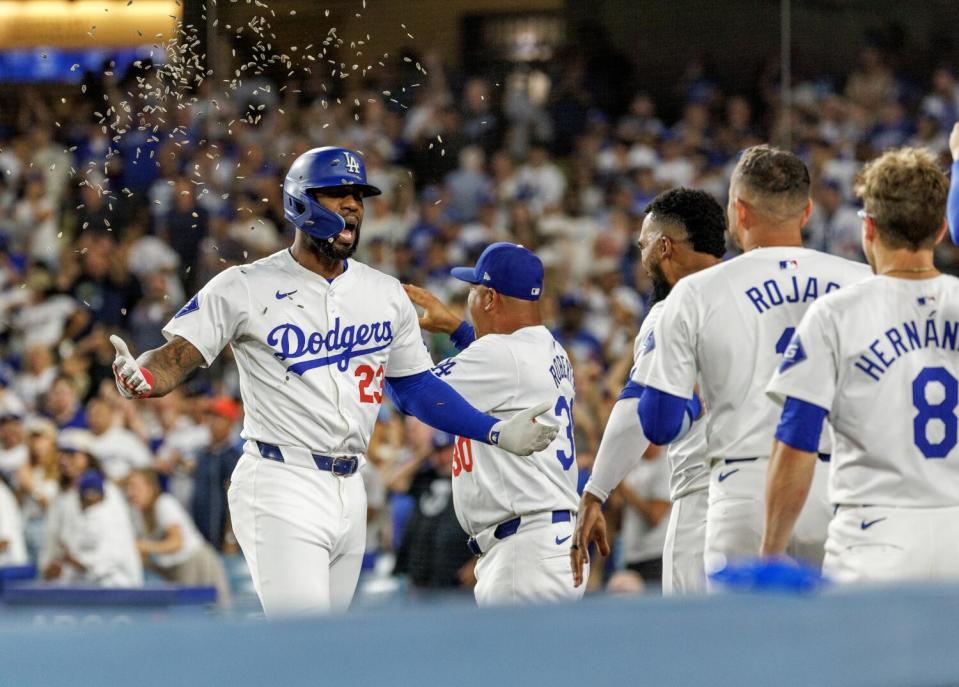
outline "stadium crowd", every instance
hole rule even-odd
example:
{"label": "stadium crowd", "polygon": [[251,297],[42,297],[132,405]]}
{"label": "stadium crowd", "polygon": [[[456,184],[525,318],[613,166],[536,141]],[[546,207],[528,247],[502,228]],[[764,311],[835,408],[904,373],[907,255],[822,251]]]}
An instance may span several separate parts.
{"label": "stadium crowd", "polygon": [[[163,343],[161,328],[203,283],[228,266],[258,259],[288,246],[292,231],[282,219],[281,182],[290,160],[312,146],[341,145],[362,151],[370,180],[384,195],[368,198],[357,259],[435,293],[462,311],[466,291],[447,274],[450,266],[471,263],[488,243],[506,239],[534,249],[547,267],[544,319],[573,357],[576,376],[576,459],[584,485],[610,409],[631,365],[634,337],[653,296],[635,245],[645,206],[659,191],[676,186],[702,188],[723,202],[738,150],[764,141],[785,144],[787,134],[813,174],[815,210],[806,228],[808,246],[856,259],[861,257],[852,179],[863,163],[890,146],[915,145],[931,148],[949,168],[948,130],[959,116],[959,78],[949,67],[938,68],[924,84],[899,78],[880,51],[868,46],[847,79],[799,81],[790,113],[780,110],[778,84],[772,73],[751,93],[728,92],[692,68],[677,117],[661,117],[655,98],[636,92],[623,112],[602,109],[587,64],[573,56],[552,66],[519,65],[501,81],[456,73],[432,54],[420,57],[426,76],[399,60],[364,80],[325,78],[318,69],[286,80],[265,72],[219,92],[207,81],[190,93],[171,94],[160,70],[143,63],[124,74],[86,74],[83,94],[63,100],[51,91],[25,88],[0,129],[0,566],[36,561],[45,579],[117,585],[142,584],[145,567],[175,581],[227,585],[218,554],[236,554],[224,494],[238,454],[242,409],[229,349],[183,388],[160,399],[125,403],[115,390],[109,334],[122,331],[136,354]],[[472,584],[472,559],[453,515],[449,479],[453,440],[399,414],[384,400],[364,471],[370,506],[369,549],[420,589],[462,589]],[[655,585],[668,505],[666,466],[655,448],[620,488],[610,508],[622,524],[613,562],[594,566],[593,584],[631,592]],[[951,243],[940,247],[941,269],[959,275],[959,253]],[[428,341],[437,360],[455,352],[445,335]]]}

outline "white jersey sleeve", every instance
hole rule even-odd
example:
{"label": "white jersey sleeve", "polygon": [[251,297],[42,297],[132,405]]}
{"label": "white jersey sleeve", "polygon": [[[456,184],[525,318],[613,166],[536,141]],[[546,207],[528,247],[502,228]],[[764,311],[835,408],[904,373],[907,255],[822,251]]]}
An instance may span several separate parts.
{"label": "white jersey sleeve", "polygon": [[489,413],[495,410],[518,410],[515,400],[515,389],[519,375],[517,362],[507,343],[499,337],[485,336],[477,340],[456,356],[442,361],[431,370],[433,374],[447,383],[468,402],[482,412]]}
{"label": "white jersey sleeve", "polygon": [[[638,398],[624,398],[616,402],[605,427],[590,477],[584,489],[604,501],[616,487],[637,465],[650,443],[644,432],[638,418]],[[634,341],[634,364],[630,373],[630,381],[640,384],[649,366],[650,348],[655,340],[652,331],[664,305],[660,302],[653,307],[647,315]]]}
{"label": "white jersey sleeve", "polygon": [[778,367],[767,387],[767,394],[778,403],[782,404],[788,396],[812,404],[829,411],[832,407],[836,387],[837,373],[838,335],[834,323],[829,316],[828,305],[821,300],[812,305],[806,312],[790,342]]}
{"label": "white jersey sleeve", "polygon": [[699,327],[699,296],[686,280],[680,280],[665,301],[660,315],[652,331],[643,343],[643,357],[648,358],[639,383],[682,398],[692,398],[698,374],[696,352]]}
{"label": "white jersey sleeve", "polygon": [[209,366],[227,344],[236,338],[248,321],[250,305],[248,288],[240,267],[232,267],[215,276],[185,305],[178,311],[162,331],[168,341],[179,335],[194,345],[204,358],[204,367]]}
{"label": "white jersey sleeve", "polygon": [[[423,340],[415,308],[403,292],[397,300],[400,311],[397,321],[397,330],[390,349],[385,373],[386,377],[401,377],[413,375],[430,369],[433,364]],[[397,289],[401,288],[397,282]]]}

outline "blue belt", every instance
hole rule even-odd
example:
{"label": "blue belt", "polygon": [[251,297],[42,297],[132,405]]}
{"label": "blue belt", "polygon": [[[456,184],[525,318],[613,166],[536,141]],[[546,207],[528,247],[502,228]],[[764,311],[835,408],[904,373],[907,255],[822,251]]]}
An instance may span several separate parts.
{"label": "blue belt", "polygon": [[[725,459],[723,462],[728,465],[733,464],[747,462],[753,462],[759,459],[754,457],[754,458]],[[828,463],[831,459],[831,454],[823,453],[818,453],[818,458],[820,461]]]}
{"label": "blue belt", "polygon": [[[495,538],[501,540],[513,535],[517,532],[521,524],[522,516],[518,516],[510,520],[505,521],[496,526],[493,534]],[[566,522],[570,522],[572,518],[571,511],[565,510],[552,511],[552,523]],[[475,555],[480,557],[483,553],[474,537],[470,537],[467,542],[468,549]]]}
{"label": "blue belt", "polygon": [[[359,470],[359,458],[355,456],[335,457],[319,454],[311,454],[314,463],[319,470],[330,472],[335,476],[351,476]],[[279,462],[285,462],[280,448],[277,446],[258,441],[256,443],[262,457]]]}

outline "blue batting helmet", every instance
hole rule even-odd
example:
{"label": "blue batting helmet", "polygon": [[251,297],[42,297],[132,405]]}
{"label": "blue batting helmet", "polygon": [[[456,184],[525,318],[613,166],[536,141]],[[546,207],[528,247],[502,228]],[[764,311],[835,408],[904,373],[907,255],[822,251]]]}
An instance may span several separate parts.
{"label": "blue batting helmet", "polygon": [[283,183],[284,207],[284,216],[298,228],[317,239],[330,239],[345,228],[345,221],[340,215],[325,208],[311,196],[310,191],[317,189],[351,186],[361,189],[364,196],[380,195],[380,189],[367,183],[365,167],[361,157],[354,151],[338,147],[313,148],[299,156],[291,166]]}

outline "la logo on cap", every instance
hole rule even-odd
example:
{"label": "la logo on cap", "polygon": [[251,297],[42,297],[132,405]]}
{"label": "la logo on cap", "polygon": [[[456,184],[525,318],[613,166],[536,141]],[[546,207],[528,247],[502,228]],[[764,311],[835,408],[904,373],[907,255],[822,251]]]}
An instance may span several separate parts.
{"label": "la logo on cap", "polygon": [[491,277],[488,272],[484,272],[483,278],[485,279],[483,280],[491,280]]}

